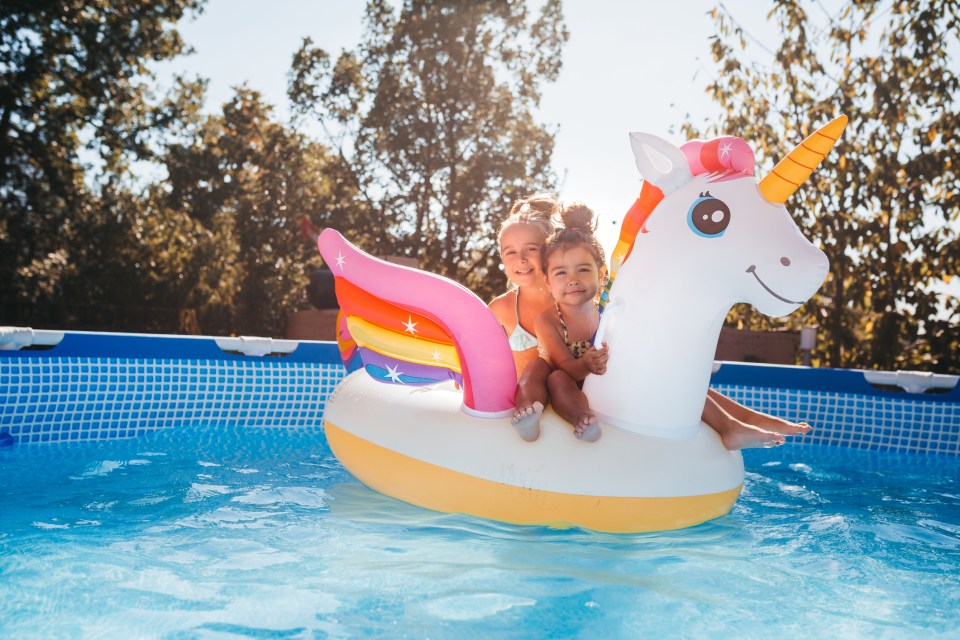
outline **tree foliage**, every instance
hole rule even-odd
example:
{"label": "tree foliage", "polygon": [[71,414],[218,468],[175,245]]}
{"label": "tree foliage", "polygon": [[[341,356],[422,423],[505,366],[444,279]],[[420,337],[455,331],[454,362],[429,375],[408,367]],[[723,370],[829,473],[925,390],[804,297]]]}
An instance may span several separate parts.
{"label": "tree foliage", "polygon": [[513,200],[532,191],[553,189],[556,179],[549,164],[554,144],[553,130],[535,121],[541,84],[557,79],[561,48],[567,38],[558,0],[548,0],[533,20],[521,0],[491,0],[463,3],[452,0],[406,0],[396,11],[387,0],[370,0],[366,10],[366,31],[362,42],[354,51],[344,51],[335,59],[307,39],[295,57],[288,95],[304,120],[319,123],[348,166],[362,206],[370,212],[365,222],[350,229],[353,239],[377,255],[396,254],[418,257],[421,268],[453,277],[486,297],[503,289],[503,278],[496,269],[495,228]]}
{"label": "tree foliage", "polygon": [[[960,370],[960,304],[956,298],[943,299],[939,284],[960,272],[960,185],[956,155],[959,131],[957,56],[960,51],[960,4],[944,0],[899,1],[879,0],[847,2],[829,13],[822,3],[776,1],[770,14],[783,40],[768,63],[748,62],[753,38],[722,5],[714,13],[718,32],[711,46],[719,72],[708,90],[724,114],[709,134],[727,133],[741,135],[758,147],[758,161],[765,171],[814,128],[840,112],[849,116],[851,122],[836,149],[787,204],[812,238],[817,240],[830,258],[831,270],[823,289],[793,322],[820,325],[819,357],[832,367],[925,368],[943,372]],[[770,322],[738,308],[735,312],[741,325],[759,328]],[[689,122],[686,133],[701,134]]]}
{"label": "tree foliage", "polygon": [[174,24],[189,12],[198,10],[202,0],[152,0],[138,3],[98,0],[88,2],[5,2],[1,14],[0,157],[2,212],[0,219],[0,322],[68,328],[174,332],[180,328],[180,312],[194,311],[205,333],[283,335],[286,314],[302,305],[309,269],[319,265],[319,254],[299,233],[300,219],[307,214],[323,225],[354,201],[348,175],[323,147],[279,123],[257,93],[241,87],[219,115],[203,116],[204,82],[179,79],[170,95],[157,97],[148,63],[171,58],[185,51]]}
{"label": "tree foliage", "polygon": [[[0,7],[0,274],[0,299],[22,303],[71,303],[81,316],[70,320],[76,327],[110,327],[111,305],[137,289],[117,250],[129,241],[130,221],[124,215],[132,200],[122,183],[132,161],[151,157],[153,137],[170,126],[189,119],[197,104],[189,102],[190,89],[184,85],[181,96],[158,100],[152,95],[147,64],[179,55],[184,45],[172,25],[187,13],[198,9],[201,0],[151,0],[147,2],[112,2],[108,0],[9,0]],[[15,314],[2,321],[32,320]]]}
{"label": "tree foliage", "polygon": [[149,248],[147,255],[161,256],[158,269],[142,268],[142,278],[161,290],[175,282],[174,296],[179,306],[198,310],[200,326],[208,333],[230,333],[282,335],[287,314],[301,303],[310,271],[321,263],[315,247],[301,236],[300,223],[305,215],[326,226],[352,201],[354,191],[338,159],[330,156],[325,148],[277,123],[257,92],[241,87],[219,116],[208,117],[200,126],[196,136],[171,146],[164,158],[169,179],[152,187],[150,205],[138,223],[138,233]]}

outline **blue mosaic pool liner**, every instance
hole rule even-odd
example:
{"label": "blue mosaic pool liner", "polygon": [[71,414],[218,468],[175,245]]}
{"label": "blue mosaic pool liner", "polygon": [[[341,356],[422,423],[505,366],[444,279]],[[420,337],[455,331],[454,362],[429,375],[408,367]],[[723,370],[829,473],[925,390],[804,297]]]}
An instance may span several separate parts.
{"label": "blue mosaic pool liner", "polygon": [[[196,426],[236,426],[318,428],[322,423],[324,403],[345,373],[335,343],[300,342],[290,354],[251,356],[221,350],[214,338],[70,332],[52,349],[0,351],[0,445],[92,441],[136,437],[156,429]],[[859,371],[723,363],[711,379],[714,387],[747,406],[793,421],[808,421],[815,430],[793,441],[862,449],[907,451],[960,455],[960,386],[945,393],[911,393],[874,388]]]}
{"label": "blue mosaic pool liner", "polygon": [[18,444],[92,441],[136,437],[154,429],[212,425],[298,428],[321,426],[325,400],[345,373],[335,343],[301,342],[292,353],[276,356],[250,356],[222,351],[214,339],[167,336],[145,336],[67,333],[59,345],[50,350],[0,351],[0,433],[6,433]]}

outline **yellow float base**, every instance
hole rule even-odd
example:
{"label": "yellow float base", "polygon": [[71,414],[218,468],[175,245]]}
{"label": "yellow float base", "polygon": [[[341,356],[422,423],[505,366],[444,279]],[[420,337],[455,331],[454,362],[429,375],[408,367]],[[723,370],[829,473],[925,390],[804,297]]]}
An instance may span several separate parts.
{"label": "yellow float base", "polygon": [[730,490],[706,495],[670,497],[608,497],[551,492],[490,481],[419,460],[383,447],[344,431],[329,421],[325,421],[326,436],[333,452],[348,471],[373,490],[420,507],[447,513],[461,513],[514,524],[565,527],[577,526],[602,532],[629,533],[677,529],[692,526],[728,513],[740,494],[742,484]]}

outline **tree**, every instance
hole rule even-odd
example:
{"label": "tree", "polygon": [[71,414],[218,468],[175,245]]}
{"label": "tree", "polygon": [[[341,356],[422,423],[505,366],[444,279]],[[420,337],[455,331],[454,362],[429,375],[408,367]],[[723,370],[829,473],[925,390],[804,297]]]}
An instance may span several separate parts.
{"label": "tree", "polygon": [[316,119],[349,168],[361,202],[373,214],[366,224],[352,229],[351,238],[375,254],[399,254],[418,257],[422,268],[457,279],[486,297],[503,290],[503,277],[496,269],[495,228],[514,199],[531,192],[554,189],[556,179],[549,164],[554,144],[553,131],[535,121],[541,83],[555,80],[561,67],[560,51],[568,36],[562,18],[559,0],[548,0],[531,23],[524,1],[493,0],[465,3],[448,0],[405,0],[397,13],[386,0],[370,0],[367,5],[365,38],[355,51],[343,51],[335,61],[307,38],[295,57],[288,94],[302,119]]}
{"label": "tree", "polygon": [[[355,195],[346,173],[323,146],[289,130],[272,119],[272,111],[258,93],[242,86],[220,115],[210,117],[201,124],[195,136],[170,146],[164,158],[169,179],[153,186],[148,209],[138,222],[138,233],[146,250],[136,264],[141,265],[141,279],[159,290],[167,288],[179,307],[196,309],[201,327],[206,333],[235,333],[261,335],[283,335],[287,314],[302,302],[310,270],[321,265],[317,249],[300,234],[300,222],[305,215],[325,226],[350,217],[343,213]],[[157,268],[147,268],[143,261],[154,255]]]}
{"label": "tree", "polygon": [[[203,0],[150,0],[143,2],[119,2],[115,0],[7,0],[0,10],[0,283],[0,299],[19,303],[72,301],[80,316],[67,321],[76,328],[115,326],[117,314],[108,305],[137,290],[120,250],[131,237],[130,207],[135,203],[123,182],[129,165],[136,160],[152,157],[160,133],[196,114],[196,86],[184,83],[170,99],[156,99],[151,93],[147,63],[171,58],[183,50],[183,43],[172,26],[188,12],[198,10]],[[4,322],[38,320],[37,315],[5,312]]]}
{"label": "tree", "polygon": [[[936,284],[960,271],[960,191],[955,153],[960,127],[956,55],[960,47],[960,4],[945,0],[900,1],[872,0],[845,3],[832,14],[819,2],[775,2],[771,14],[783,39],[769,64],[747,63],[749,35],[723,6],[714,11],[718,31],[711,48],[720,73],[707,90],[722,109],[722,118],[710,132],[742,135],[758,147],[758,164],[766,171],[798,141],[831,116],[844,112],[851,123],[832,153],[788,204],[812,238],[818,239],[830,260],[831,270],[823,289],[793,322],[821,325],[820,356],[831,366],[895,368],[922,367],[943,372],[960,370],[960,304],[955,297],[943,301]],[[736,309],[741,324],[759,328],[768,322]],[[698,128],[688,122],[686,132],[696,137]]]}

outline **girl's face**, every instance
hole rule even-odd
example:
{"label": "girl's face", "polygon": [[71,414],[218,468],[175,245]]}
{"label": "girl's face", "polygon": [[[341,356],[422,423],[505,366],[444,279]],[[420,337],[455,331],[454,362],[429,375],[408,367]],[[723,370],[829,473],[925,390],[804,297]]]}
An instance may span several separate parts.
{"label": "girl's face", "polygon": [[573,305],[578,305],[595,299],[599,291],[601,272],[592,253],[584,246],[575,246],[564,250],[560,249],[551,255],[548,262],[546,276],[547,282],[554,299],[560,304]]}
{"label": "girl's face", "polygon": [[504,228],[500,237],[500,253],[505,273],[510,281],[520,287],[542,285],[542,273],[540,267],[541,248],[545,240],[544,232],[541,228],[535,225],[524,223],[515,223]]}

